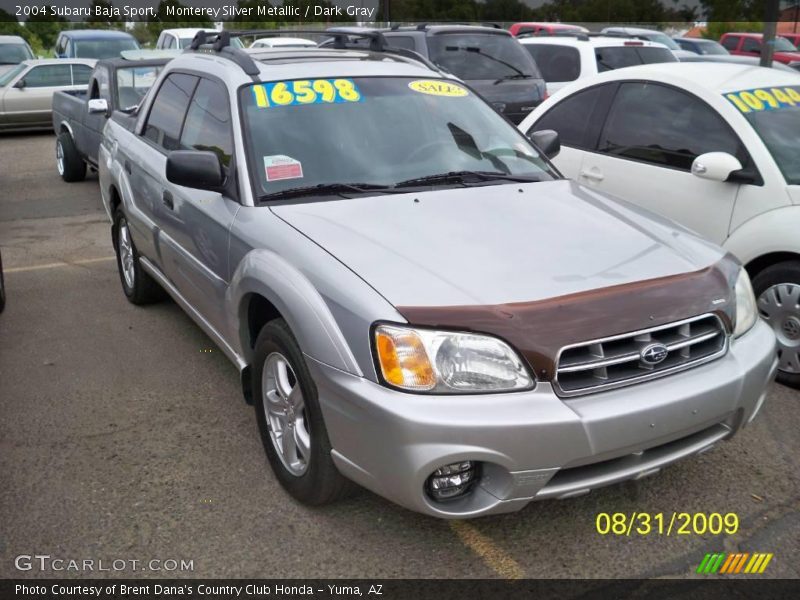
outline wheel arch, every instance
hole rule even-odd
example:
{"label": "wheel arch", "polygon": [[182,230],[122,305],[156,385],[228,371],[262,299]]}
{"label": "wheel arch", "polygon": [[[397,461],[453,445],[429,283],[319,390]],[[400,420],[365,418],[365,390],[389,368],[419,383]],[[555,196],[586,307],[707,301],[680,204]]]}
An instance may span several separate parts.
{"label": "wheel arch", "polygon": [[746,268],[750,276],[754,277],[763,270],[777,263],[792,260],[800,261],[800,236],[796,235],[800,227],[800,207],[792,205],[779,208],[761,214],[747,221],[734,230],[724,244],[725,249],[734,254]]}

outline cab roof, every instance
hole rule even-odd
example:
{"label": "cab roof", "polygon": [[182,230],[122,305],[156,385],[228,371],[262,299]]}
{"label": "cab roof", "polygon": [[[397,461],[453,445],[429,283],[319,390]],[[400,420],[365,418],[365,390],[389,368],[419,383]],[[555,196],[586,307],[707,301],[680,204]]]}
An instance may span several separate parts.
{"label": "cab roof", "polygon": [[66,30],[61,32],[61,35],[77,40],[85,40],[92,39],[96,40],[103,39],[130,39],[134,37],[129,33],[121,31],[111,30],[85,29],[87,30]]}

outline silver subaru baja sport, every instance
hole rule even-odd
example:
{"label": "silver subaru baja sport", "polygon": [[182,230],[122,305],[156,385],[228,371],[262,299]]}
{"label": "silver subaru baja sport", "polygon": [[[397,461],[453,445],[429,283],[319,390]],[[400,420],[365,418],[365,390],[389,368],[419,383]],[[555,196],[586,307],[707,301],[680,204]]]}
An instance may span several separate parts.
{"label": "silver subaru baja sport", "polygon": [[470,88],[419,57],[385,46],[378,31],[368,49],[233,49],[226,33],[195,41],[192,48],[168,64],[135,115],[115,114],[106,125],[99,158],[100,180],[125,296],[136,305],[156,300],[166,291],[222,349],[241,373],[244,396],[253,403],[266,454],[278,480],[293,497],[312,506],[334,501],[357,483],[409,509],[439,517],[463,518],[518,510],[533,500],[576,496],[618,481],[640,478],[729,438],[757,415],[776,369],[774,334],[758,317],[748,275],[731,256],[680,226],[562,178],[547,160],[559,150],[555,132],[539,132],[529,141]]}

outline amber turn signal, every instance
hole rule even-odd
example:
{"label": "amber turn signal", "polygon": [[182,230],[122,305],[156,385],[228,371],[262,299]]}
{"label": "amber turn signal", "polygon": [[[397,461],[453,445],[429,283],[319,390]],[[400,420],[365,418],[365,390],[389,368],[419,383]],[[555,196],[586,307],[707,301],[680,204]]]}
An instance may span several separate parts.
{"label": "amber turn signal", "polygon": [[396,328],[388,326],[378,326],[375,331],[375,339],[378,362],[384,379],[389,385],[410,390],[432,390],[436,385],[436,376],[422,340],[415,332],[405,329]]}

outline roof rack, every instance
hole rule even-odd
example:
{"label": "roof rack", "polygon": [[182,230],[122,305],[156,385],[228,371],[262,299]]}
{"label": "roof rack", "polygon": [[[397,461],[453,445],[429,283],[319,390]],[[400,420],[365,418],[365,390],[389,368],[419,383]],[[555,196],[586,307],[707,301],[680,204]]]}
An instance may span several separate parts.
{"label": "roof rack", "polygon": [[366,38],[370,39],[370,43],[369,50],[373,52],[392,54],[416,61],[437,72],[441,72],[441,68],[420,54],[412,50],[399,47],[391,46],[384,35],[379,30],[373,30],[357,31],[353,28],[334,28],[326,29],[323,33],[334,38],[333,48],[342,49],[357,49],[361,50],[365,49],[356,45],[348,45],[349,38],[353,37],[358,38]]}
{"label": "roof rack", "polygon": [[524,26],[516,36],[518,38],[541,37],[570,37],[575,38],[581,41],[589,41],[589,36],[593,35],[593,34],[580,31],[561,31],[549,32],[542,30],[537,31],[532,29],[524,28]]}
{"label": "roof rack", "polygon": [[[198,31],[185,52],[215,53],[227,58],[241,67],[246,74],[254,78],[260,73],[260,69],[250,54],[230,45],[232,38],[247,35],[263,35],[276,36],[282,34],[320,35],[334,39],[332,47],[336,49],[355,49],[396,55],[422,64],[434,71],[441,72],[440,68],[418,53],[408,49],[390,46],[380,30],[360,29],[343,27],[324,30],[282,30],[278,29],[256,30],[224,30],[217,32]],[[369,39],[369,47],[357,46],[349,43],[351,38]]]}

